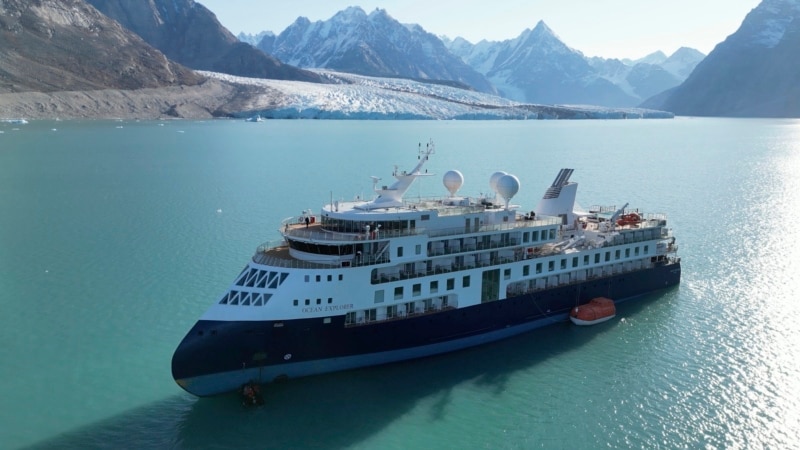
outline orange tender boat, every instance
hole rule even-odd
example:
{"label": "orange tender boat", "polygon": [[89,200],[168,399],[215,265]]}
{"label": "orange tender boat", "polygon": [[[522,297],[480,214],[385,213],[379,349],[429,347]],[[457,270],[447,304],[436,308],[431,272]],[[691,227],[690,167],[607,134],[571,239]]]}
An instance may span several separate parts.
{"label": "orange tender boat", "polygon": [[603,322],[615,317],[616,313],[615,305],[613,300],[603,297],[596,297],[586,304],[573,308],[570,313],[570,320],[577,325],[591,325]]}

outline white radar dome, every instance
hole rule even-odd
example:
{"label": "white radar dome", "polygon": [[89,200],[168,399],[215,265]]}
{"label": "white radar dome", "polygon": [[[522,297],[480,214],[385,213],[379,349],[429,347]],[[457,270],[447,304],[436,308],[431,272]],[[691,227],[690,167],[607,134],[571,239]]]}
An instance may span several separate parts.
{"label": "white radar dome", "polygon": [[498,171],[491,175],[489,182],[490,187],[492,191],[493,192],[498,193],[497,188],[497,183],[500,178],[507,175],[507,173],[502,171]]}
{"label": "white radar dome", "polygon": [[462,173],[457,170],[450,170],[444,174],[443,179],[443,183],[446,188],[450,193],[451,197],[455,195],[458,190],[462,187],[464,179]]}
{"label": "white radar dome", "polygon": [[496,184],[498,194],[503,197],[506,201],[506,206],[508,206],[508,203],[514,195],[518,192],[520,187],[520,183],[517,177],[513,175],[507,174],[498,179]]}

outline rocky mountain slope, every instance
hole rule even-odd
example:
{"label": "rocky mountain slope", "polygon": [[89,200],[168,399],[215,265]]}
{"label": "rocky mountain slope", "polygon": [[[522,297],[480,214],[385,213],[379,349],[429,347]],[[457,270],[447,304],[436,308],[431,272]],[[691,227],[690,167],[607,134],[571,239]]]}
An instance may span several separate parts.
{"label": "rocky mountain slope", "polygon": [[248,44],[239,41],[233,34],[220,24],[215,15],[202,5],[192,0],[86,0],[100,11],[140,36],[152,46],[159,49],[169,58],[188,67],[195,69],[222,72],[242,76],[322,82],[318,75],[283,63]]}
{"label": "rocky mountain slope", "polygon": [[182,85],[197,85],[203,81],[203,77],[167,59],[164,54],[144,42],[141,38],[102,14],[82,0],[0,0],[0,93],[35,91],[43,92],[100,89],[135,89]]}
{"label": "rocky mountain slope", "polygon": [[764,0],[747,15],[739,29],[716,47],[696,68],[684,83],[670,92],[648,100],[644,106],[667,109],[680,115],[746,117],[800,117],[800,64],[797,56],[800,52],[800,0]]}

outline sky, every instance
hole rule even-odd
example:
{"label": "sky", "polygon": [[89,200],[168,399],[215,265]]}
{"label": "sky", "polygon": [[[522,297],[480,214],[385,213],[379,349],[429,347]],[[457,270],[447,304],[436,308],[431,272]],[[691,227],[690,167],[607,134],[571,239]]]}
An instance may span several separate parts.
{"label": "sky", "polygon": [[737,30],[747,13],[759,4],[760,0],[469,0],[294,0],[287,1],[245,0],[195,0],[215,13],[219,21],[234,34],[272,31],[277,35],[302,15],[313,21],[327,20],[337,12],[350,6],[359,6],[367,12],[379,7],[401,23],[417,23],[430,33],[451,38],[462,37],[473,43],[483,40],[500,41],[516,38],[524,29],[533,27],[542,19],[565,44],[589,56],[636,59],[661,49],[667,56],[684,45],[708,54],[715,46]]}

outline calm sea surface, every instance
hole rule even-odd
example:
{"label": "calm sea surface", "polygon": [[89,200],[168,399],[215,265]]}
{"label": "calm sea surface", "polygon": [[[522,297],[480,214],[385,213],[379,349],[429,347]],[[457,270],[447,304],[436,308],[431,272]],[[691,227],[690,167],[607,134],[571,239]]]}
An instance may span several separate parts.
{"label": "calm sea surface", "polygon": [[[640,121],[393,122],[389,121],[35,122],[25,125],[0,124],[0,448],[315,448],[356,449],[457,448],[800,448],[800,120],[677,119]],[[331,201],[370,194],[372,174],[389,181],[395,163],[409,170],[416,162],[416,145],[432,138],[438,147],[427,168],[435,174],[410,190],[415,195],[444,194],[440,174],[459,168],[467,179],[461,192],[472,195],[488,191],[488,176],[500,169],[517,175],[523,186],[514,201],[531,210],[562,166],[574,168],[582,206],[623,204],[669,215],[684,260],[682,285],[621,306],[616,320],[594,327],[574,328],[563,322],[507,341],[439,357],[297,380],[267,387],[264,408],[243,410],[234,394],[200,400],[182,391],[170,377],[171,353],[194,322],[229,285],[259,244],[277,238],[279,220]]]}

